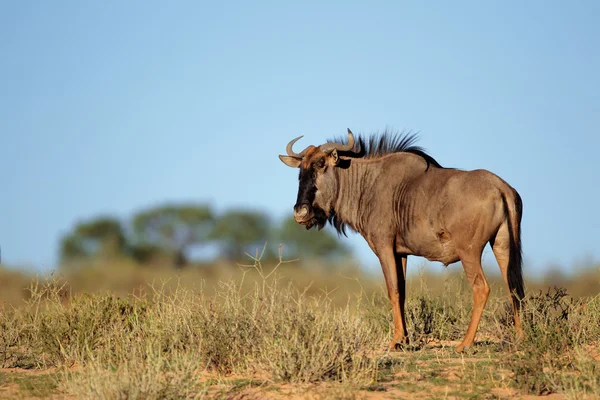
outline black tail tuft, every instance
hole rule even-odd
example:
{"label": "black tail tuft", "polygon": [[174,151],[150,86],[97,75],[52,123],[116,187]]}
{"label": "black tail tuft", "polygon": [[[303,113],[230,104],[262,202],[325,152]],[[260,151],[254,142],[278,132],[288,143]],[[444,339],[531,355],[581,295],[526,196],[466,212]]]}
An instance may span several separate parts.
{"label": "black tail tuft", "polygon": [[510,237],[509,263],[508,266],[508,282],[509,288],[513,296],[513,304],[519,309],[520,303],[525,296],[524,289],[524,285],[522,273],[522,257],[521,234],[522,204],[521,198],[517,192],[513,190],[514,196],[513,202],[505,198],[506,205],[508,210],[509,218],[508,218]]}

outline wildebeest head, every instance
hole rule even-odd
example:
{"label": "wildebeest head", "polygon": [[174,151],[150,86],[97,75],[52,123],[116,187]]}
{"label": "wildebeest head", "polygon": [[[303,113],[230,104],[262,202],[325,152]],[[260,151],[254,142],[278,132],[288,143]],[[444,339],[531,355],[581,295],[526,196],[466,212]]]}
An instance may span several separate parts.
{"label": "wildebeest head", "polygon": [[343,165],[345,161],[340,158],[340,153],[348,152],[353,150],[355,141],[352,132],[348,129],[348,144],[328,143],[318,146],[309,146],[299,153],[295,153],[291,148],[302,136],[298,137],[289,142],[286,148],[287,156],[280,155],[279,157],[283,163],[291,167],[300,169],[299,178],[299,187],[297,199],[294,209],[294,217],[297,222],[309,229],[316,225],[320,231],[327,221],[337,197],[338,185],[334,169]]}

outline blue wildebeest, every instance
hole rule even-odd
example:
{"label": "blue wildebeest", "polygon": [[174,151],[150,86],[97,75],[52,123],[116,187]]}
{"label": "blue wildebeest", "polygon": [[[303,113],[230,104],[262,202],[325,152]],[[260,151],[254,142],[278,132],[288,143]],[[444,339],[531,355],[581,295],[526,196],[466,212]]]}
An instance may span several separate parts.
{"label": "blue wildebeest", "polygon": [[463,340],[456,349],[459,353],[472,345],[490,290],[481,266],[481,256],[486,243],[490,244],[510,293],[517,332],[522,332],[519,314],[520,302],[524,295],[520,230],[523,203],[517,191],[495,174],[485,170],[466,171],[443,167],[420,147],[414,146],[415,136],[386,133],[356,140],[349,128],[347,139],[331,141],[319,146],[309,146],[299,153],[293,152],[292,147],[302,136],[290,141],[286,148],[287,156],[279,155],[281,161],[290,167],[299,168],[299,188],[294,211],[295,221],[309,229],[316,225],[320,230],[328,221],[342,234],[347,226],[362,235],[380,261],[393,311],[394,331],[390,349],[407,342],[405,311],[405,280],[408,255],[422,256],[431,261],[440,261],[446,266],[460,260],[473,292],[474,300],[470,323]]}

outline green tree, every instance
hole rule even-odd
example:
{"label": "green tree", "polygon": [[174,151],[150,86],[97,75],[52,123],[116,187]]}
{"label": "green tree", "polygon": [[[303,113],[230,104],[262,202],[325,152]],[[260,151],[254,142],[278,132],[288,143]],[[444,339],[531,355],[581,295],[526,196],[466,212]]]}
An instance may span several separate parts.
{"label": "green tree", "polygon": [[177,267],[182,267],[188,263],[187,251],[193,246],[206,243],[212,230],[214,219],[213,214],[208,206],[202,205],[186,204],[188,205],[167,205],[156,207],[139,213],[133,217],[133,229],[135,237],[135,249],[142,250],[140,254],[147,254],[150,249],[153,255],[162,250],[163,253],[172,255],[174,263]]}
{"label": "green tree", "polygon": [[126,240],[122,226],[119,220],[111,217],[100,217],[83,222],[80,222],[75,225],[74,230],[61,238],[60,253],[61,262],[71,261],[77,259],[81,259],[97,257],[113,257],[125,254]]}
{"label": "green tree", "polygon": [[[268,218],[264,213],[247,210],[230,210],[217,219],[211,237],[217,241],[220,246],[221,256],[227,260],[237,262],[246,259],[245,252],[254,255],[256,248],[262,249],[269,236],[270,230],[270,222]],[[271,256],[267,253],[266,258]]]}
{"label": "green tree", "polygon": [[327,229],[322,229],[320,232],[315,229],[307,231],[306,228],[298,224],[293,217],[288,217],[283,220],[280,228],[276,236],[278,242],[283,244],[283,254],[284,258],[289,259],[299,258],[301,260],[321,259],[329,261],[338,261],[351,255],[349,248],[341,243],[334,233]]}

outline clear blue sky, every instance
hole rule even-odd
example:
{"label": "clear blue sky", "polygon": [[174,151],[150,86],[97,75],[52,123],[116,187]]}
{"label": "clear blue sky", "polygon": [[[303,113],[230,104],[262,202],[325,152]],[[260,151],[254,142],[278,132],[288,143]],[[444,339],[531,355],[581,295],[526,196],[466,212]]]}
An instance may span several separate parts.
{"label": "clear blue sky", "polygon": [[[79,219],[109,213],[126,219],[136,210],[166,201],[207,201],[218,210],[236,206],[260,208],[280,217],[291,211],[297,193],[297,171],[284,166],[277,157],[291,138],[306,135],[298,145],[319,144],[351,127],[354,132],[373,132],[387,127],[420,131],[420,143],[443,165],[468,169],[485,168],[497,173],[520,192],[524,201],[523,240],[528,273],[542,273],[552,264],[568,269],[587,260],[600,260],[600,156],[600,1],[346,2],[57,1],[49,2],[0,2],[0,242],[4,264],[45,268],[55,266],[58,240]],[[377,267],[376,260],[361,237],[354,235],[349,239],[363,265]]]}

